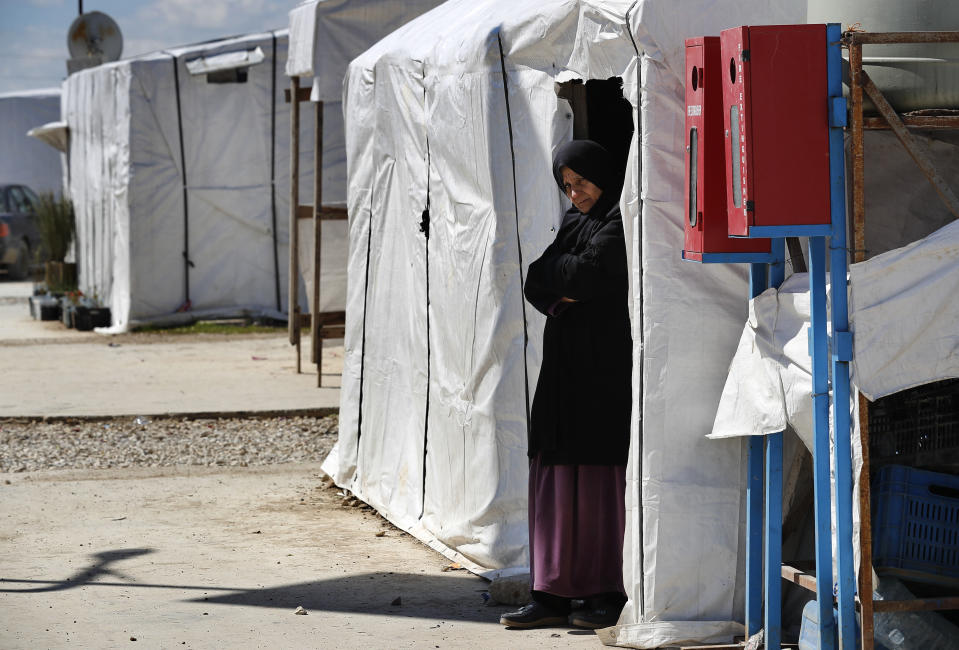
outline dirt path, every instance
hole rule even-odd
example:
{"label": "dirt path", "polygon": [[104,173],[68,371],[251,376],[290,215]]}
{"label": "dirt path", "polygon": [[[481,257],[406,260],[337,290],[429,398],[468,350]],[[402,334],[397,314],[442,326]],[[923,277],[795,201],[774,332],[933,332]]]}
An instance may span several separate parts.
{"label": "dirt path", "polygon": [[[482,597],[488,583],[463,571],[444,571],[448,561],[364,508],[347,507],[335,489],[322,487],[317,465],[286,465],[261,468],[207,470],[200,468],[43,472],[0,476],[0,648],[119,647],[184,648],[501,648],[598,647],[592,632],[568,630],[507,631],[495,622],[505,607],[486,607]],[[308,615],[293,614],[301,606]]]}

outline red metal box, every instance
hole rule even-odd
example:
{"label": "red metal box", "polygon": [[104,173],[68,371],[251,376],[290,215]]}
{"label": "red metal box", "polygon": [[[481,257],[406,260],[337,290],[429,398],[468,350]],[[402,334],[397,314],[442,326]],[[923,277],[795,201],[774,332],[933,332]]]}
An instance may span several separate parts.
{"label": "red metal box", "polygon": [[721,55],[724,66],[723,79],[724,120],[728,151],[727,178],[728,233],[737,237],[778,236],[822,236],[830,234],[828,111],[826,25],[744,26],[721,32]]}
{"label": "red metal box", "polygon": [[685,93],[686,114],[685,121],[685,232],[683,258],[703,262],[772,262],[771,241],[767,239],[730,238],[727,233],[726,169],[723,130],[722,62],[719,36],[691,38],[686,40]]}

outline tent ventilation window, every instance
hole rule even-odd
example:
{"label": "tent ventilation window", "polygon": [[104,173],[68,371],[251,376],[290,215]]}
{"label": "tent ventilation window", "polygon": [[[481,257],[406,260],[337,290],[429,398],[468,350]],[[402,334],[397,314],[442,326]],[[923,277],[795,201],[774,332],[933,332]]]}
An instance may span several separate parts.
{"label": "tent ventilation window", "polygon": [[207,82],[219,84],[228,83],[246,83],[248,78],[248,71],[251,66],[262,63],[266,58],[260,46],[253,49],[228,52],[195,58],[186,62],[186,68],[191,75],[206,75]]}
{"label": "tent ventilation window", "polygon": [[240,83],[246,83],[248,79],[248,68],[235,68],[233,69],[212,72],[206,75],[207,82],[213,84]]}
{"label": "tent ventilation window", "polygon": [[624,168],[633,133],[633,107],[623,94],[623,80],[619,76],[604,80],[594,79],[585,80],[575,79],[555,84],[555,92],[559,98],[567,100],[571,108],[573,119],[573,139],[591,139],[604,146]]}

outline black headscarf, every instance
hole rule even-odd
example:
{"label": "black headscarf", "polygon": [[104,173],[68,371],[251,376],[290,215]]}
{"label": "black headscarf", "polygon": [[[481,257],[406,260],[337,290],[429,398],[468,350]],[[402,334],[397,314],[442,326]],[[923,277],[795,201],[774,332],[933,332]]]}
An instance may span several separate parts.
{"label": "black headscarf", "polygon": [[603,190],[603,194],[590,212],[605,213],[613,205],[618,202],[622,189],[622,172],[616,169],[611,155],[606,148],[592,140],[574,140],[565,143],[558,148],[554,156],[552,169],[554,177],[561,191],[565,192],[564,183],[561,171],[563,167],[568,167]]}

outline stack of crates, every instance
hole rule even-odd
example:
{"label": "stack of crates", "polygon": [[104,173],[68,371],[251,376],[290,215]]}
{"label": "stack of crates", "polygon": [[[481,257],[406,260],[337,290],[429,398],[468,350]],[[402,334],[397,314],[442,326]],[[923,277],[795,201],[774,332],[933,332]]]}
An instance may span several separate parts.
{"label": "stack of crates", "polygon": [[910,581],[959,587],[959,475],[959,401],[959,380],[954,379],[925,385],[882,398],[871,405],[869,414],[870,462],[875,468],[872,492],[873,516],[873,559],[877,572]]}

